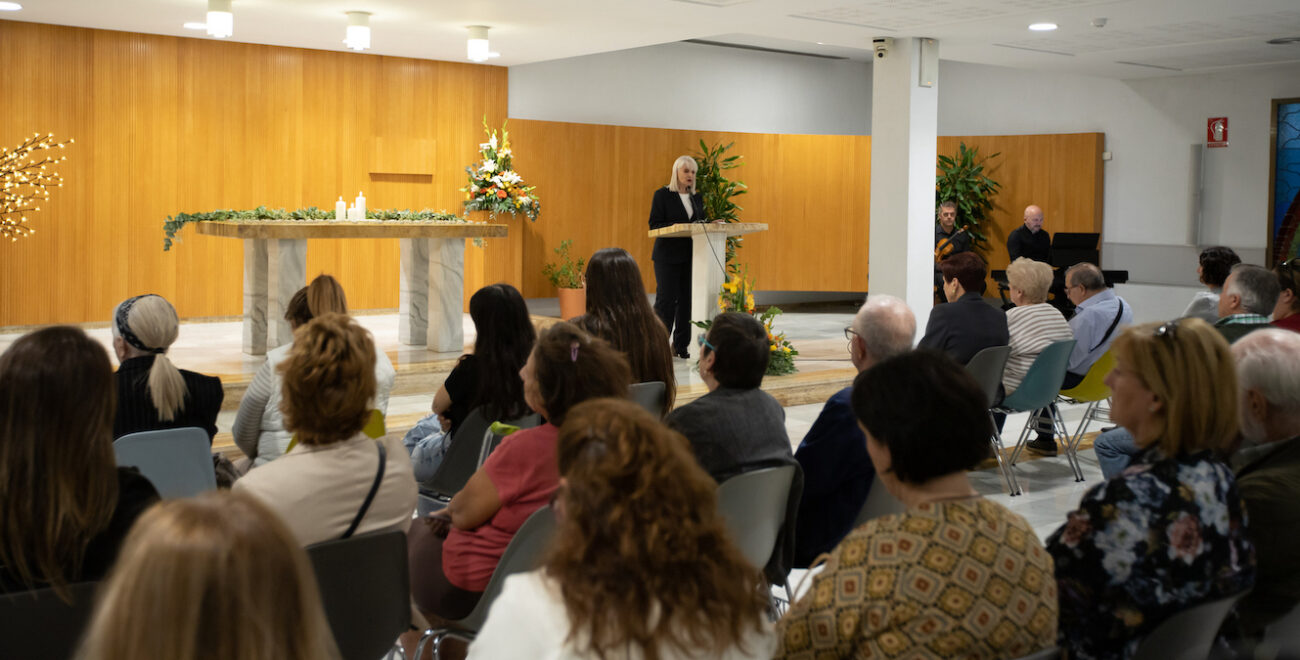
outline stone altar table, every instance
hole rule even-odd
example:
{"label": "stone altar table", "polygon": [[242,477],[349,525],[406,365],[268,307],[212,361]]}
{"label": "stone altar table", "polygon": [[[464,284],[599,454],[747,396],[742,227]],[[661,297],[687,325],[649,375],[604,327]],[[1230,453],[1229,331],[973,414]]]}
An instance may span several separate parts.
{"label": "stone altar table", "polygon": [[221,222],[208,221],[197,223],[198,234],[244,240],[243,305],[243,351],[250,355],[263,355],[269,349],[289,342],[293,335],[283,315],[291,296],[305,284],[307,239],[400,238],[399,340],[408,345],[425,345],[434,352],[458,352],[463,351],[464,247],[465,238],[495,238],[507,236],[506,224],[357,221],[299,221]]}

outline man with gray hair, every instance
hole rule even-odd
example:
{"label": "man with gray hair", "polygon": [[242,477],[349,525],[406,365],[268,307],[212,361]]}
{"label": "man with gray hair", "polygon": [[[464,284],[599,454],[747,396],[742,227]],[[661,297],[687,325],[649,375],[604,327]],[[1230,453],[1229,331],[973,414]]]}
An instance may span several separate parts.
{"label": "man with gray hair", "polygon": [[[866,450],[866,440],[855,418],[850,403],[852,385],[836,393],[827,402],[794,454],[804,473],[804,489],[797,516],[794,566],[807,567],[819,555],[834,548],[851,529],[865,501],[875,474],[873,465]],[[880,361],[911,349],[916,330],[916,318],[903,300],[882,293],[869,296],[845,331],[850,359],[859,373]]]}
{"label": "man with gray hair", "polygon": [[1300,334],[1274,328],[1265,328],[1250,333],[1231,345],[1238,378],[1240,422],[1244,445],[1232,458],[1239,493],[1248,511],[1248,531],[1257,551],[1257,577],[1255,587],[1237,606],[1241,634],[1246,637],[1257,637],[1266,625],[1295,608],[1300,601],[1300,565],[1295,560],[1300,554],[1300,375]]}
{"label": "man with gray hair", "polygon": [[1280,286],[1276,275],[1257,265],[1237,264],[1232,269],[1224,285],[1218,304],[1219,319],[1214,325],[1231,344],[1254,330],[1269,327],[1269,316],[1273,311],[1280,293]]}

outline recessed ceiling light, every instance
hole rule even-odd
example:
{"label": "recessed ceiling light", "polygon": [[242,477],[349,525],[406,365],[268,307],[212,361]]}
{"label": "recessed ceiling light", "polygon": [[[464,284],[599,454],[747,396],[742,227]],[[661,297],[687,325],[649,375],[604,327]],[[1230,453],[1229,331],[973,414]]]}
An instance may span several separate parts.
{"label": "recessed ceiling light", "polygon": [[1035,23],[1028,26],[1031,31],[1052,31],[1058,28],[1058,24],[1047,22],[1042,23]]}
{"label": "recessed ceiling light", "polygon": [[1300,36],[1294,36],[1292,37],[1287,37],[1271,39],[1266,42],[1267,44],[1274,45],[1282,45],[1300,43]]}
{"label": "recessed ceiling light", "polygon": [[14,2],[0,2],[0,11],[17,11],[22,9],[22,5],[18,3]]}
{"label": "recessed ceiling light", "polygon": [[206,30],[207,28],[206,23],[196,22],[187,22],[183,24],[184,29],[197,30]]}

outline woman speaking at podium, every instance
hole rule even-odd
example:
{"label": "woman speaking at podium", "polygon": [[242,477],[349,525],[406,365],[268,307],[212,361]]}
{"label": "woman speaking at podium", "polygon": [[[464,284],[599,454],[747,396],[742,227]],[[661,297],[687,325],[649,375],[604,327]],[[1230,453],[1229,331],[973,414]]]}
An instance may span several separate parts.
{"label": "woman speaking at podium", "polygon": [[[652,255],[657,288],[654,310],[671,335],[673,352],[677,357],[689,358],[692,264],[692,239],[684,237],[676,238],[656,238]],[[674,163],[668,185],[655,191],[649,218],[649,229],[656,229],[680,223],[706,222],[702,195],[695,192],[696,162],[691,156],[682,155]]]}

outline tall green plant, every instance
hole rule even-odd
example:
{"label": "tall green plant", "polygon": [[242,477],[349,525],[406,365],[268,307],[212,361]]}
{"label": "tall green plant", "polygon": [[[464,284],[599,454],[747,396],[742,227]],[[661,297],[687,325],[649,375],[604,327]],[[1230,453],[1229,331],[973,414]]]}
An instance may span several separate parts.
{"label": "tall green plant", "polygon": [[963,142],[955,156],[939,155],[936,182],[936,206],[945,201],[953,201],[958,205],[957,228],[965,228],[977,250],[984,251],[988,248],[987,237],[983,230],[988,215],[993,207],[992,198],[1000,188],[1000,184],[985,175],[985,164],[991,159],[999,156],[1001,152],[980,158],[978,147],[969,150]]}
{"label": "tall green plant", "polygon": [[[702,193],[706,217],[710,220],[720,220],[730,223],[740,221],[739,213],[744,208],[735,203],[734,198],[747,193],[747,186],[743,182],[730,180],[724,175],[724,171],[740,167],[741,155],[724,155],[735,143],[710,147],[701,139],[699,152],[694,157],[698,165],[696,181],[696,190]],[[739,266],[736,258],[738,249],[742,246],[742,238],[737,236],[727,238],[726,261],[727,272],[739,275]]]}

